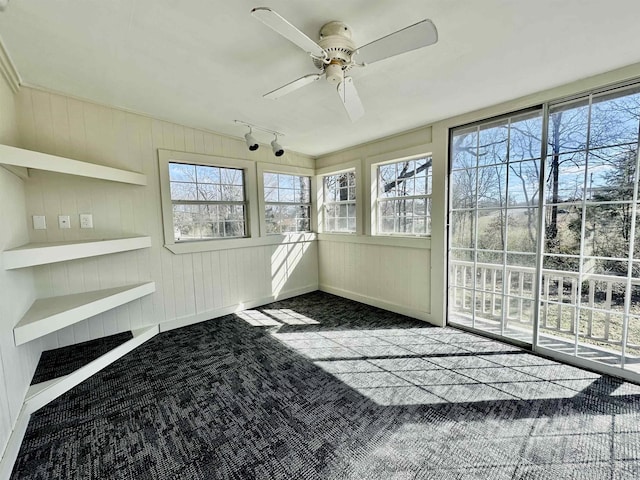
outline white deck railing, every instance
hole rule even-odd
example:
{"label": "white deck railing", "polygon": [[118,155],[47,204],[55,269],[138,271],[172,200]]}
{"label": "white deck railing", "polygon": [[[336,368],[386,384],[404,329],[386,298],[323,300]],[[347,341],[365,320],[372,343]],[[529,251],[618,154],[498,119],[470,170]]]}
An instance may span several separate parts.
{"label": "white deck railing", "polygon": [[[543,269],[540,297],[540,326],[541,330],[575,334],[580,327],[580,337],[614,345],[620,345],[622,319],[625,312],[616,292],[626,285],[627,277],[593,274],[583,274],[583,289],[579,289],[579,274],[575,272]],[[503,314],[502,308],[503,302],[507,305],[504,315],[505,327],[533,326],[534,303],[535,267],[512,266],[451,260],[450,301],[456,312],[471,315],[475,296],[475,315],[485,320],[501,322]],[[640,287],[640,279],[632,279],[632,285]],[[578,322],[578,301],[580,295],[580,322]]]}

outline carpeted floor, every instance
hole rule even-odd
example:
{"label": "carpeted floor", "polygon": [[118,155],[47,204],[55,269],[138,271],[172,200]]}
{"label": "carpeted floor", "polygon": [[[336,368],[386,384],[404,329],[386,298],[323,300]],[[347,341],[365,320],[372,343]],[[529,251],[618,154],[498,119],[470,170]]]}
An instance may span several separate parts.
{"label": "carpeted floor", "polygon": [[57,349],[44,351],[41,356],[35,373],[31,383],[32,385],[50,380],[73,372],[127,341],[133,337],[131,331],[118,334]]}
{"label": "carpeted floor", "polygon": [[319,479],[438,479],[578,479],[611,480],[640,478],[640,387],[538,357],[516,348],[449,328],[434,328],[408,318],[318,292],[161,334],[33,415],[13,472],[13,479]]}

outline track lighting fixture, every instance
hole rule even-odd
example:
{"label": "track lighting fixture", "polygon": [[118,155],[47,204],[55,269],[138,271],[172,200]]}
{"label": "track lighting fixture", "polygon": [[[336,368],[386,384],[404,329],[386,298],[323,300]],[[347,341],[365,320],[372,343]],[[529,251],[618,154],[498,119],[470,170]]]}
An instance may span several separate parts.
{"label": "track lighting fixture", "polygon": [[253,137],[253,129],[263,131],[274,135],[274,139],[271,143],[271,145],[273,152],[276,157],[280,157],[284,154],[284,150],[282,146],[278,143],[278,136],[285,136],[281,133],[273,130],[268,129],[246,122],[239,120],[235,120],[235,123],[242,124],[249,128],[249,132],[244,135],[245,141],[247,146],[250,151],[255,151],[259,148],[259,144],[257,140]]}
{"label": "track lighting fixture", "polygon": [[249,132],[244,135],[247,146],[248,147],[250,151],[254,151],[258,149],[259,148],[259,144],[258,143],[255,139],[252,134],[252,129],[253,128],[249,127],[250,128]]}
{"label": "track lighting fixture", "polygon": [[275,156],[278,157],[282,156],[284,154],[284,150],[277,141],[277,134],[275,134],[275,138],[274,139],[271,143],[272,149]]}

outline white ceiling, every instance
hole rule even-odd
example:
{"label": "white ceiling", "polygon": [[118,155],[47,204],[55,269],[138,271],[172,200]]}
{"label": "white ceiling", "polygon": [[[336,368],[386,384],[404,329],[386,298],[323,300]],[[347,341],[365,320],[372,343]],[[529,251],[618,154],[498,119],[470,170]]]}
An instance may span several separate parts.
{"label": "white ceiling", "polygon": [[[334,0],[312,1],[270,0],[262,4],[243,0],[12,0],[0,17],[0,34],[24,83],[241,138],[246,129],[234,123],[235,118],[285,133],[280,142],[288,149],[317,156],[541,90],[640,61],[638,30],[639,0],[397,0]],[[357,46],[429,17],[439,29],[438,44],[367,66],[352,73],[366,111],[364,118],[351,124],[331,85],[322,80],[277,100],[262,99],[263,94],[315,70],[309,56],[249,15],[252,6],[270,6],[313,39],[326,21],[342,20],[351,26]],[[259,141],[268,143],[270,136],[254,132]]]}

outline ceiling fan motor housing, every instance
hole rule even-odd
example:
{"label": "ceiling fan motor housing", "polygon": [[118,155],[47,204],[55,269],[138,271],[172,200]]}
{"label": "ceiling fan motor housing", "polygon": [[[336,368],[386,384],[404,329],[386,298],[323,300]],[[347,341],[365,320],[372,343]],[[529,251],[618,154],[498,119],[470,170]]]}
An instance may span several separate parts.
{"label": "ceiling fan motor housing", "polygon": [[316,67],[325,71],[326,77],[330,83],[337,84],[343,81],[345,71],[351,68],[351,57],[356,48],[351,39],[351,28],[343,22],[333,21],[324,25],[320,30],[320,39],[318,43],[327,53],[329,57],[329,63],[325,64],[321,59],[314,59],[314,63]]}

